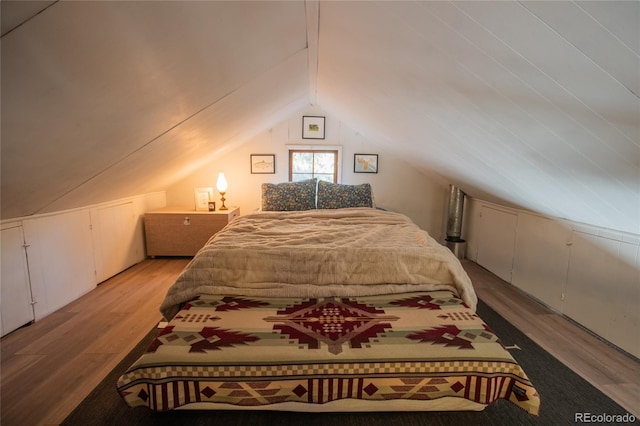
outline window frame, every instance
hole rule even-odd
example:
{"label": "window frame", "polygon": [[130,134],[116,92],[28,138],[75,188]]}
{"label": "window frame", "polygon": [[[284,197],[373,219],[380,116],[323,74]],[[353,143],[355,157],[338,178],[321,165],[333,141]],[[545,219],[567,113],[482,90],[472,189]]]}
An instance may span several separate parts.
{"label": "window frame", "polygon": [[287,145],[289,162],[288,173],[288,178],[291,183],[293,176],[293,163],[292,158],[294,153],[300,152],[323,153],[331,152],[335,153],[336,159],[334,166],[334,183],[341,183],[342,155],[342,147],[338,146],[322,145],[324,146],[310,145]]}

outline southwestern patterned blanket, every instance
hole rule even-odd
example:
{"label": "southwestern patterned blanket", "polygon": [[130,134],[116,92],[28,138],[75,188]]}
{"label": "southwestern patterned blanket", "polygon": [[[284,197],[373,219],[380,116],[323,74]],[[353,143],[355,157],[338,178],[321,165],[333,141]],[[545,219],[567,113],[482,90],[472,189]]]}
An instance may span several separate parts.
{"label": "southwestern patterned blanket", "polygon": [[263,407],[285,403],[312,404],[319,405],[338,400],[366,400],[371,401],[412,400],[426,403],[451,397],[484,405],[499,399],[507,399],[531,414],[538,414],[540,400],[536,391],[520,367],[484,322],[459,298],[449,291],[434,291],[381,295],[344,297],[278,298],[213,295],[202,295],[187,303],[161,332],[145,353],[120,379],[117,386],[122,397],[130,406],[146,406],[159,411],[172,409],[193,403],[222,403],[240,407]]}

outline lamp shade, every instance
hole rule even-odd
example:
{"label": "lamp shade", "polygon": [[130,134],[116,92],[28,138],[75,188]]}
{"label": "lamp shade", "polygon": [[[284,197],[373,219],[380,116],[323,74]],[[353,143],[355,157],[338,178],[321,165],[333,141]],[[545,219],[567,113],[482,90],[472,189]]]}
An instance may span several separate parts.
{"label": "lamp shade", "polygon": [[228,186],[224,173],[220,172],[218,175],[217,184],[216,184],[218,191],[222,192],[226,192]]}

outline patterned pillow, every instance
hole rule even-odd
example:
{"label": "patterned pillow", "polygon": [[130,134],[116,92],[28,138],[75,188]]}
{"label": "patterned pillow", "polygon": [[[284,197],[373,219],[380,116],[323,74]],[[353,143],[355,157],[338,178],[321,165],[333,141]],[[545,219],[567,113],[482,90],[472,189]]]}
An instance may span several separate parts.
{"label": "patterned pillow", "polygon": [[371,186],[369,183],[357,185],[351,185],[335,184],[324,181],[320,181],[318,185],[318,190],[317,209],[331,209],[355,207],[374,207]]}
{"label": "patterned pillow", "polygon": [[262,211],[295,211],[316,209],[316,192],[317,178],[295,182],[287,182],[276,184],[266,183],[262,184]]}

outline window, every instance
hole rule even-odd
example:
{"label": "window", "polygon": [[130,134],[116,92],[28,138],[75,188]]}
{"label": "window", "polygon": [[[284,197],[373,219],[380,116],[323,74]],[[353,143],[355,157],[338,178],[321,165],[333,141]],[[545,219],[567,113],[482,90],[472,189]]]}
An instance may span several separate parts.
{"label": "window", "polygon": [[293,182],[314,178],[334,183],[339,183],[339,153],[340,149],[337,147],[318,147],[319,149],[312,147],[291,147],[289,150],[289,180]]}

